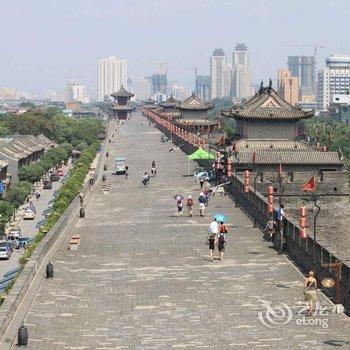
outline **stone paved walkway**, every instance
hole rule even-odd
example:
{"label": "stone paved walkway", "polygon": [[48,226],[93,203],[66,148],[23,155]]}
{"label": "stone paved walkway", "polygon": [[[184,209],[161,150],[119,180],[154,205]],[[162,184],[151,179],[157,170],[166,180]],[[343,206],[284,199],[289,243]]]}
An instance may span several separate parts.
{"label": "stone paved walkway", "polygon": [[[86,218],[78,222],[72,233],[81,234],[81,243],[78,251],[69,251],[67,242],[57,253],[54,260],[55,276],[54,280],[44,280],[25,319],[30,335],[29,349],[275,349],[332,349],[336,346],[345,349],[350,349],[349,320],[345,315],[328,314],[308,318],[298,314],[300,307],[296,304],[302,300],[302,276],[285,257],[277,255],[262,238],[260,231],[252,227],[252,223],[228,197],[213,197],[204,219],[197,212],[193,218],[177,218],[173,194],[180,193],[198,195],[198,186],[191,177],[182,176],[187,173],[187,157],[181,152],[167,152],[171,145],[160,145],[160,134],[156,129],[140,124],[141,116],[137,114],[123,125],[117,136],[117,143],[108,144],[111,156],[107,159],[109,172],[107,181],[113,183],[109,195],[101,195],[99,185],[95,186],[92,198],[87,205]],[[208,247],[205,243],[210,217],[214,212],[221,212],[228,215],[230,228],[225,260],[210,262],[208,258]],[[113,160],[116,155],[127,157],[130,168],[130,179],[112,174]],[[139,181],[144,171],[149,171],[152,160],[157,161],[158,173],[148,188],[139,189]],[[285,316],[275,313],[267,317],[264,302],[272,302],[271,306],[281,306]],[[331,304],[319,293],[322,306],[330,310]],[[328,329],[313,323],[328,324]],[[259,312],[265,324],[259,320]],[[310,324],[299,325],[302,321]]]}

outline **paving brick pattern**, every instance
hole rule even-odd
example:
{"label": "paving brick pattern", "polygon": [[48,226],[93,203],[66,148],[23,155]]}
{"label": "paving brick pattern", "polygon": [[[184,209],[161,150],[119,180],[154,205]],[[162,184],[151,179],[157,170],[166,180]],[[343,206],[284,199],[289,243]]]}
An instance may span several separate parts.
{"label": "paving brick pattern", "polygon": [[[186,155],[181,152],[169,152],[170,144],[160,145],[160,134],[156,129],[140,124],[142,117],[136,113],[131,120],[124,123],[112,144],[107,144],[110,149],[110,157],[106,159],[108,170],[107,181],[113,184],[108,195],[102,195],[100,185],[95,185],[92,198],[86,207],[86,218],[79,220],[72,233],[81,235],[79,251],[68,251],[68,241],[57,253],[54,260],[55,279],[44,280],[25,319],[30,335],[29,349],[325,349],[337,347],[350,349],[349,320],[345,315],[333,314],[308,318],[297,314],[300,308],[297,303],[302,301],[302,276],[284,256],[278,256],[263,239],[260,231],[252,227],[252,223],[228,197],[213,197],[204,218],[198,217],[198,209],[193,218],[177,217],[173,195],[178,193],[198,195],[198,184],[190,177],[182,176],[187,173]],[[208,260],[208,247],[205,243],[210,217],[215,212],[227,213],[229,220],[229,237],[224,261]],[[287,317],[272,318],[275,323],[269,328],[259,320],[258,314],[267,311],[264,302],[271,302],[273,307],[285,302],[291,309],[291,319],[286,325]],[[112,174],[113,160],[116,155],[127,157],[130,168],[130,179]],[[152,160],[157,161],[158,173],[148,188],[139,188],[139,182],[144,171],[149,171]],[[317,325],[297,325],[298,319],[316,323],[316,318],[326,320],[328,329]],[[319,293],[319,302],[329,309],[332,305]],[[263,317],[269,326],[269,319]]]}

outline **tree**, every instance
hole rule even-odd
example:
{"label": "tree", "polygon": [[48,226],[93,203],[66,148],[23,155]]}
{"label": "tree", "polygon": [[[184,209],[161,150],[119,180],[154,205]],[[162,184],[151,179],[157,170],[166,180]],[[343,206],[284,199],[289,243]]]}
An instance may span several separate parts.
{"label": "tree", "polygon": [[53,124],[49,119],[44,117],[42,112],[38,110],[31,110],[19,115],[12,115],[8,117],[4,125],[9,129],[10,133],[16,134],[27,135],[38,135],[42,133],[48,137],[52,137],[53,128]]}
{"label": "tree", "polygon": [[41,180],[41,179],[44,174],[45,170],[40,162],[34,164],[21,167],[18,172],[18,176],[20,181],[27,181],[31,183],[37,182]]}
{"label": "tree", "polygon": [[24,181],[23,181],[11,186],[7,191],[5,197],[6,200],[12,205],[16,208],[17,208],[22,204],[24,203],[27,197],[30,193],[32,189],[32,184],[28,182]]}

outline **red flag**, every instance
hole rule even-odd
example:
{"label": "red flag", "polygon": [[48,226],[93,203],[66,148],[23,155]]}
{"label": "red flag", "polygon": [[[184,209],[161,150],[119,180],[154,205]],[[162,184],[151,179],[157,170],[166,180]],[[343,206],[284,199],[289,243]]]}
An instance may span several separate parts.
{"label": "red flag", "polygon": [[315,176],[313,175],[310,180],[303,185],[302,184],[301,190],[306,191],[314,191],[316,189],[316,185]]}

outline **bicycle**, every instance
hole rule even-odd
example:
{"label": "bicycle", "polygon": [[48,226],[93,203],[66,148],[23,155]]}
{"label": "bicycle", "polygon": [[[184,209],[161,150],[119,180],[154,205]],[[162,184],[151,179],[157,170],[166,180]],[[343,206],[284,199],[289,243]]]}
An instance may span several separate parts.
{"label": "bicycle", "polygon": [[140,185],[139,183],[140,188],[144,188],[149,186],[150,180],[146,181],[146,182],[143,180],[141,180]]}

